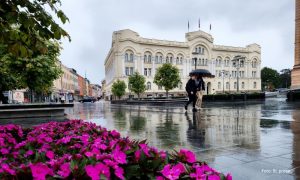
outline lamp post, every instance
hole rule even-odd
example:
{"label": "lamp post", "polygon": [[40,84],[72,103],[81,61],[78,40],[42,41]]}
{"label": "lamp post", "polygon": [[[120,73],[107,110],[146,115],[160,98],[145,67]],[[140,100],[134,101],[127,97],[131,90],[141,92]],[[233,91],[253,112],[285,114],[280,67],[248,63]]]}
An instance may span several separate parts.
{"label": "lamp post", "polygon": [[238,55],[234,57],[232,61],[233,62],[233,66],[237,69],[237,92],[239,92],[239,73],[241,72],[239,72],[241,65],[243,65],[245,61],[246,58],[242,56]]}
{"label": "lamp post", "polygon": [[[195,65],[195,71],[197,68],[197,57],[191,59],[195,60],[194,61]],[[196,56],[200,54],[199,52],[194,52],[191,54]]]}
{"label": "lamp post", "polygon": [[222,77],[223,83],[223,95],[225,92],[225,86],[224,82],[225,74],[227,76],[228,75],[228,71],[223,70],[219,73]]}

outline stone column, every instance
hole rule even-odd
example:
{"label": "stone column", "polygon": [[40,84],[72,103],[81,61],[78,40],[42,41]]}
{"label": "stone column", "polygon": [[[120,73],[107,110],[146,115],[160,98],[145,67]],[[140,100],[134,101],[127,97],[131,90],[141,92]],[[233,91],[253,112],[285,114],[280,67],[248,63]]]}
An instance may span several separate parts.
{"label": "stone column", "polygon": [[295,28],[295,62],[294,67],[292,71],[292,89],[300,89],[300,0],[296,0],[296,11]]}

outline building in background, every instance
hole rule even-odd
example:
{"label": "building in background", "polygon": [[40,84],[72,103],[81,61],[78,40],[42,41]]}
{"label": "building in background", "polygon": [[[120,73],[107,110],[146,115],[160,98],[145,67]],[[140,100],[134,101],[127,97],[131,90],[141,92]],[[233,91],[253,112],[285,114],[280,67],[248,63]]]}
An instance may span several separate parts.
{"label": "building in background", "polygon": [[295,31],[295,57],[294,61],[295,61],[293,70],[292,71],[292,83],[291,88],[294,89],[300,89],[300,1],[298,0],[296,0],[296,10]]}
{"label": "building in background", "polygon": [[110,100],[106,98],[106,80],[105,79],[101,81],[101,97],[106,100]]}
{"label": "building in background", "polygon": [[73,102],[74,100],[75,89],[76,91],[78,88],[78,77],[76,71],[67,67],[60,62],[59,66],[60,66],[63,73],[62,73],[61,77],[57,79],[54,81],[53,94],[53,99],[56,101],[60,100],[64,100],[66,102]]}
{"label": "building in background", "polygon": [[81,92],[79,94],[81,98],[84,96],[85,96],[86,86],[85,79],[80,75],[78,75],[79,92]]}
{"label": "building in background", "polygon": [[92,93],[92,97],[99,99],[100,99],[102,95],[101,92],[101,86],[97,84],[91,84],[92,91],[91,95]]}
{"label": "building in background", "polygon": [[[132,30],[127,29],[114,32],[112,38],[112,46],[105,60],[105,97],[111,98],[111,89],[112,85],[117,79],[124,80],[128,86],[128,76],[133,74],[136,71],[145,76],[147,89],[143,96],[164,96],[165,92],[163,88],[158,86],[153,83],[155,74],[158,67],[165,63],[170,63],[178,67],[182,82],[177,85],[179,86],[168,93],[174,96],[185,96],[185,85],[188,80],[188,76],[190,71],[194,70],[195,66],[195,58],[197,59],[196,64],[196,69],[208,69],[216,78],[209,79],[205,79],[207,89],[206,94],[213,94],[223,92],[223,87],[225,92],[236,92],[238,84],[237,77],[239,76],[239,88],[241,92],[257,92],[261,91],[261,79],[260,75],[261,57],[261,47],[257,44],[251,44],[244,47],[236,47],[219,45],[215,45],[212,35],[202,31],[189,32],[185,34],[186,41],[184,42],[150,39],[144,38]],[[238,55],[246,57],[245,62],[241,63],[239,70],[233,64],[232,59]],[[129,91],[127,87],[127,96],[129,95]]]}
{"label": "building in background", "polygon": [[86,77],[85,80],[85,91],[84,95],[87,96],[89,96],[89,94],[90,82]]}

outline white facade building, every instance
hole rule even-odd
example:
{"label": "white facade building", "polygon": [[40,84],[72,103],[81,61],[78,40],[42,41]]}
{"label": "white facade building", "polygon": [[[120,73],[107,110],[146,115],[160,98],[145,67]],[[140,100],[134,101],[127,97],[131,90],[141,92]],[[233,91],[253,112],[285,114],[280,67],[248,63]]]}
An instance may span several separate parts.
{"label": "white facade building", "polygon": [[[219,45],[215,45],[213,37],[209,34],[200,30],[198,31],[186,33],[186,38],[185,42],[150,39],[144,38],[132,30],[127,29],[114,32],[112,38],[112,46],[105,60],[105,78],[106,84],[105,91],[107,97],[111,96],[111,86],[116,79],[124,80],[128,86],[128,76],[132,74],[136,71],[145,76],[147,89],[143,96],[163,96],[165,91],[153,83],[156,69],[164,63],[170,63],[178,67],[182,81],[177,88],[170,91],[170,94],[177,96],[185,96],[185,85],[188,80],[189,72],[195,69],[195,58],[197,58],[196,69],[206,69],[216,76],[214,78],[204,79],[206,86],[206,94],[212,94],[226,92],[236,92],[238,84],[241,92],[257,92],[261,91],[260,65],[261,65],[261,47],[257,44],[251,44],[244,47],[236,47]],[[241,64],[238,73],[236,68],[233,64],[232,59],[238,55],[246,57],[245,62]],[[127,95],[132,94],[127,87]],[[239,80],[237,83],[237,76],[239,76]]]}

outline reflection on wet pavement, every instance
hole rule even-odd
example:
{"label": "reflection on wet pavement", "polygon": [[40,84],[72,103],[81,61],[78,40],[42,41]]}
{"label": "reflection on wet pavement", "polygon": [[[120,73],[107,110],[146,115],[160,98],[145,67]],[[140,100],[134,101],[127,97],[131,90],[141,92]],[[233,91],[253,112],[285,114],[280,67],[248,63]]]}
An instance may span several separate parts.
{"label": "reflection on wet pavement", "polygon": [[200,159],[205,161],[212,166],[223,172],[232,172],[234,179],[295,179],[300,178],[300,103],[288,103],[281,99],[271,99],[263,102],[241,103],[215,103],[205,104],[204,108],[197,113],[187,112],[181,107],[159,107],[129,106],[111,105],[107,102],[103,102],[92,104],[76,104],[74,108],[66,110],[70,119],[82,119],[96,123],[109,129],[116,129],[124,136],[128,136],[133,139],[147,139],[149,144],[162,149],[168,150],[184,148],[193,150]]}

